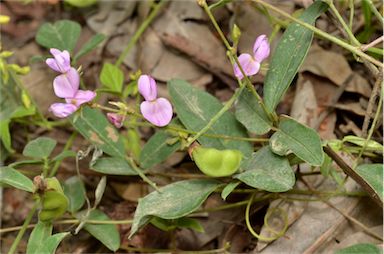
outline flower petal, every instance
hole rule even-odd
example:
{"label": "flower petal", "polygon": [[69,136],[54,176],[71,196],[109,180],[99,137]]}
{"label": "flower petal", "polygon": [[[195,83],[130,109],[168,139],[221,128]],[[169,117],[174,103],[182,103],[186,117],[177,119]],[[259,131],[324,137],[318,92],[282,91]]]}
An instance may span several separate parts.
{"label": "flower petal", "polygon": [[57,64],[56,60],[53,58],[48,58],[47,60],[46,58],[46,63],[49,67],[55,71],[60,72],[61,72],[59,66]]}
{"label": "flower petal", "polygon": [[93,91],[87,90],[86,91],[82,90],[78,90],[74,97],[72,98],[66,98],[66,102],[69,103],[76,105],[78,107],[81,105],[90,101],[93,100],[96,95],[97,94]]}
{"label": "flower petal", "polygon": [[[241,54],[238,58],[239,62],[241,66],[244,71],[244,73],[248,76],[254,75],[259,71],[260,67],[260,63],[254,60],[252,56],[248,54]],[[241,79],[243,78],[243,74],[242,74],[240,69],[237,64],[235,64],[234,69],[235,76]]]}
{"label": "flower petal", "polygon": [[147,75],[141,75],[138,81],[138,89],[140,93],[144,98],[147,101],[152,101],[156,99],[157,95],[157,86],[155,81],[151,76]]}
{"label": "flower petal", "polygon": [[53,82],[54,91],[56,95],[57,96],[61,98],[73,98],[77,92],[79,88],[80,77],[78,73],[74,68],[70,68],[68,72],[60,75],[55,78]]}
{"label": "flower petal", "polygon": [[64,118],[70,115],[75,112],[78,108],[75,105],[66,103],[55,103],[50,106],[49,111],[51,111],[55,116],[60,118]]}
{"label": "flower petal", "polygon": [[163,98],[158,98],[158,99],[151,101],[143,101],[140,106],[140,108],[141,112],[145,119],[152,123],[153,124],[160,127],[166,126],[171,121],[173,113],[172,106],[170,102],[167,99]]}
{"label": "flower petal", "polygon": [[121,128],[122,127],[124,118],[123,115],[114,113],[107,113],[107,117],[110,122],[117,128]]}
{"label": "flower petal", "polygon": [[[50,68],[51,67],[54,70],[63,73],[67,72],[71,67],[70,64],[70,55],[68,51],[67,50],[61,51],[57,49],[53,48],[51,48],[50,51],[54,58],[48,58],[52,60],[46,61],[46,62]],[[53,65],[52,61],[55,61],[55,65]]]}
{"label": "flower petal", "polygon": [[270,47],[267,36],[265,35],[260,35],[256,40],[254,44],[253,51],[255,60],[260,63],[269,56],[270,52]]}

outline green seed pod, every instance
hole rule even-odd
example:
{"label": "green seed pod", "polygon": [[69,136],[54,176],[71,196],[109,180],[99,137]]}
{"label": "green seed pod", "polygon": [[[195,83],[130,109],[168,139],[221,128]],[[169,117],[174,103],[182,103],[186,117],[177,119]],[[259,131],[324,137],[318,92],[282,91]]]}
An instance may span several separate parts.
{"label": "green seed pod", "polygon": [[242,153],[237,150],[219,150],[212,148],[197,147],[193,149],[192,154],[193,159],[200,170],[205,174],[209,176],[216,177],[220,177],[229,176],[235,173],[238,169],[240,165],[242,157]]}
{"label": "green seed pod", "polygon": [[47,190],[54,190],[63,194],[64,194],[63,190],[60,183],[57,179],[56,177],[51,177],[53,178],[47,178],[45,179],[47,188]]}
{"label": "green seed pod", "polygon": [[67,207],[69,202],[66,196],[63,194],[56,191],[48,191],[43,195],[42,200],[42,209],[45,210],[49,210],[56,209],[62,207]]}

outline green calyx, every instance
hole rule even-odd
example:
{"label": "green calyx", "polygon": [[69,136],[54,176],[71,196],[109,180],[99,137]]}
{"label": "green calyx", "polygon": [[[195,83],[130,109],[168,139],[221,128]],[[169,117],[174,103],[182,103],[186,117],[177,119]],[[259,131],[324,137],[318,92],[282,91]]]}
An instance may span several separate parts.
{"label": "green calyx", "polygon": [[193,149],[192,154],[193,159],[200,170],[205,174],[209,176],[216,177],[222,177],[229,176],[235,173],[238,169],[240,165],[242,158],[242,153],[237,150],[219,150],[212,148],[197,147]]}

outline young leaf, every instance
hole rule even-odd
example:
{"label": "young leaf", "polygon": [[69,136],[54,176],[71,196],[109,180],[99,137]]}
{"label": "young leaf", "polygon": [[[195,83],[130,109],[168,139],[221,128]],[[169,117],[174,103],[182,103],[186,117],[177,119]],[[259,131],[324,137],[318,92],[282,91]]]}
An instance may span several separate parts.
{"label": "young leaf", "polygon": [[383,164],[362,164],[357,167],[355,171],[356,171],[356,173],[360,175],[369,186],[373,189],[375,193],[381,200],[383,203]]}
{"label": "young leaf", "polygon": [[121,93],[124,80],[124,75],[120,68],[112,64],[108,63],[104,63],[99,77],[102,84],[105,87],[109,90],[116,93]]}
{"label": "young leaf", "polygon": [[242,164],[242,168],[246,171],[235,176],[239,180],[252,187],[264,190],[271,192],[284,192],[292,188],[295,183],[295,176],[293,171],[290,166],[287,158],[279,156],[273,153],[267,145],[255,153],[246,161]]}
{"label": "young leaf", "polygon": [[254,133],[260,135],[267,133],[271,128],[272,124],[268,117],[261,107],[256,99],[248,89],[244,89],[238,99],[236,103],[236,111],[235,115],[238,121],[240,121],[249,131]]}
{"label": "young leaf", "polygon": [[180,141],[177,142],[171,145],[168,142],[170,135],[165,131],[158,131],[149,139],[143,148],[141,152],[140,159],[140,164],[142,168],[147,169],[165,160],[172,154],[179,149],[180,149],[181,145]]}
{"label": "young leaf", "polygon": [[[271,62],[264,83],[264,98],[267,109],[271,112],[273,112],[294,78],[301,64],[302,64],[311,44],[314,32],[296,23],[293,23],[288,26],[276,48],[271,60]],[[312,5],[305,10],[299,19],[310,24],[314,24],[315,20],[328,8],[328,5],[322,1],[315,1]]]}
{"label": "young leaf", "polygon": [[[170,81],[169,82],[168,87],[171,98],[176,111],[181,122],[190,130],[197,132],[204,128],[215,114],[221,110],[223,106],[220,101],[208,93],[193,87],[188,82],[181,80],[175,79]],[[231,113],[226,111],[206,133],[207,134],[214,134],[243,137],[247,137],[247,133],[243,126],[239,123]],[[198,140],[203,146],[215,148],[220,150],[229,149],[236,149],[241,151],[245,157],[249,156],[253,150],[251,144],[245,141],[232,140],[226,139],[201,136]]]}
{"label": "young leaf", "polygon": [[74,58],[76,60],[77,60],[82,56],[88,53],[98,46],[106,37],[104,34],[97,34],[87,41],[77,53]]}
{"label": "young leaf", "polygon": [[280,120],[279,127],[278,131],[273,134],[269,141],[271,149],[275,153],[279,155],[287,155],[291,151],[298,157],[303,160],[314,166],[318,166],[322,165],[324,159],[324,155],[320,138],[316,131],[302,124],[287,116],[282,116]]}
{"label": "young leaf", "polygon": [[68,210],[69,212],[73,213],[79,210],[83,205],[85,201],[85,188],[83,183],[79,178],[78,176],[72,176],[65,181],[63,185],[64,195],[68,198],[69,202]]}
{"label": "young leaf", "polygon": [[52,254],[56,253],[56,250],[61,241],[67,236],[70,235],[70,232],[61,232],[63,233],[58,233],[48,237],[49,238],[45,239],[44,243],[41,247],[36,253],[42,254],[43,253]]}
{"label": "young leaf", "polygon": [[128,163],[124,159],[116,157],[105,157],[97,159],[95,163],[90,165],[90,168],[95,171],[98,172],[106,174],[115,175],[137,175],[137,174]]}
{"label": "young leaf", "polygon": [[137,232],[139,228],[147,223],[155,216],[165,219],[175,219],[180,218],[191,213],[200,207],[200,206],[206,199],[220,184],[218,181],[207,179],[195,179],[193,180],[189,180],[172,183],[160,189],[161,192],[154,191],[140,200],[136,209],[133,222],[131,229],[130,237]]}
{"label": "young leaf", "polygon": [[67,50],[72,52],[76,45],[76,43],[80,35],[81,30],[81,26],[76,22],[68,20],[61,20],[54,23],[55,24],[49,23],[44,23],[39,29],[36,35],[36,40],[38,44],[44,47],[49,48],[55,48],[61,50]]}
{"label": "young leaf", "polygon": [[382,254],[382,252],[380,249],[380,248],[373,244],[369,243],[359,243],[361,244],[356,244],[336,251],[335,254]]}
{"label": "young leaf", "polygon": [[227,200],[226,199],[230,194],[241,182],[239,182],[235,181],[237,182],[232,182],[226,185],[222,191],[221,196],[223,200]]}
{"label": "young leaf", "polygon": [[[120,236],[118,231],[116,225],[110,224],[93,224],[85,223],[84,229],[86,230],[97,239],[101,242],[109,249],[112,251],[117,251],[120,246]],[[96,209],[91,211],[89,217],[86,219],[91,220],[95,220],[106,221],[111,219],[105,214],[101,211]],[[78,219],[87,212],[83,211],[77,214]]]}
{"label": "young leaf", "polygon": [[47,238],[51,236],[53,227],[51,223],[38,221],[38,223],[32,231],[28,241],[26,253],[29,254],[38,254],[42,253],[41,251],[45,244],[45,240],[47,240]]}
{"label": "young leaf", "polygon": [[1,167],[0,170],[0,184],[7,184],[16,188],[30,192],[34,192],[34,186],[32,180],[22,174],[16,170],[10,167]]}
{"label": "young leaf", "polygon": [[54,139],[49,138],[45,137],[40,137],[36,139],[29,142],[25,147],[23,151],[23,155],[26,156],[36,158],[44,158],[49,156],[55,147],[57,143]]}
{"label": "young leaf", "polygon": [[81,111],[71,117],[72,123],[76,130],[80,132],[84,137],[92,143],[97,146],[106,153],[112,156],[119,157],[125,157],[124,145],[122,138],[113,126],[109,123],[104,114],[97,110],[87,107],[83,107]]}

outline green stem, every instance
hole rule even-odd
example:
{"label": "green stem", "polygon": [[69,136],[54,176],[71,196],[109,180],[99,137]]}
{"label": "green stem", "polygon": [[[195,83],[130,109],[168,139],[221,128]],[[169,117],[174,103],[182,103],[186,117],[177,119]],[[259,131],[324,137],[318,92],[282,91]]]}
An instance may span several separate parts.
{"label": "green stem", "polygon": [[373,3],[372,0],[366,0],[366,2],[369,6],[371,10],[379,21],[380,21],[382,25],[384,24],[384,20],[382,15],[380,13],[376,8]]}
{"label": "green stem", "polygon": [[340,14],[336,7],[335,6],[332,0],[329,4],[330,7],[332,11],[333,12],[340,23],[345,31],[347,33],[350,40],[355,46],[359,46],[361,45],[359,41],[356,38],[349,27],[345,22],[343,18]]}
{"label": "green stem", "polygon": [[23,224],[14,241],[12,244],[8,253],[11,254],[13,254],[16,250],[17,247],[25,232],[38,206],[38,203],[35,203],[31,210],[29,212]]}
{"label": "green stem", "polygon": [[352,30],[353,28],[354,11],[354,0],[349,0],[350,15],[349,18],[349,29]]}
{"label": "green stem", "polygon": [[155,18],[162,7],[166,2],[167,1],[161,0],[158,4],[156,4],[152,11],[149,15],[143,22],[130,40],[123,52],[120,55],[118,59],[115,64],[116,66],[120,66],[132,48],[143,33]]}
{"label": "green stem", "polygon": [[143,170],[139,169],[134,161],[131,157],[126,157],[126,159],[132,168],[143,180],[144,181],[154,188],[156,191],[161,192],[155,183],[148,178],[142,171]]}
{"label": "green stem", "polygon": [[[68,140],[62,151],[63,152],[69,150],[72,145],[74,140],[77,135],[77,132],[73,132],[69,139]],[[51,177],[55,176],[60,165],[62,161],[63,160],[58,160],[60,161],[56,161],[49,175],[49,177]]]}
{"label": "green stem", "polygon": [[366,54],[363,52],[358,48],[347,43],[342,40],[327,33],[309,24],[291,16],[291,15],[279,9],[268,3],[264,2],[261,0],[251,0],[262,5],[269,9],[274,11],[288,19],[301,25],[306,28],[311,30],[312,31],[317,35],[334,43],[342,47],[372,63],[382,68],[384,67],[383,63]]}

